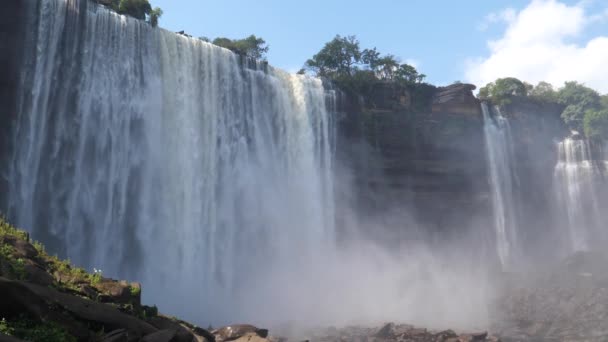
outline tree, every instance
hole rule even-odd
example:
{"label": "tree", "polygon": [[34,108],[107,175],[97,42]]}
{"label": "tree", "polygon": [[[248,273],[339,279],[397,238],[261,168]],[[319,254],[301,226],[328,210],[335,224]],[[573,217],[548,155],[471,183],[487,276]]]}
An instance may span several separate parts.
{"label": "tree", "polygon": [[503,105],[511,103],[511,98],[518,96],[527,96],[528,90],[530,86],[516,78],[510,77],[505,78],[498,78],[495,82],[489,83],[484,87],[480,88],[479,97],[484,100],[489,100],[499,105]]}
{"label": "tree", "polygon": [[566,82],[564,86],[557,93],[557,101],[565,106],[566,106],[561,115],[567,125],[572,129],[579,131],[583,130],[583,122],[586,112],[590,110],[594,111],[600,109],[600,95],[594,90],[574,81],[571,82]]}
{"label": "tree", "polygon": [[557,94],[558,102],[567,106],[574,104],[579,104],[586,108],[591,109],[595,109],[599,108],[600,104],[600,97],[598,93],[594,90],[583,85],[575,81],[565,83],[564,87],[560,88]]}
{"label": "tree", "polygon": [[427,76],[419,73],[416,68],[408,64],[401,64],[396,72],[396,80],[402,83],[410,84],[421,83]]}
{"label": "tree", "polygon": [[157,7],[152,10],[151,10],[149,14],[149,18],[148,22],[154,27],[157,27],[159,18],[163,15],[163,12],[161,8]]}
{"label": "tree", "polygon": [[388,55],[385,56],[378,59],[375,63],[373,70],[374,70],[377,77],[383,80],[391,80],[395,77],[397,72],[400,65],[394,55]]}
{"label": "tree", "polygon": [[118,13],[125,14],[140,20],[145,20],[147,15],[151,13],[152,9],[151,5],[148,0],[121,0],[119,6]]}
{"label": "tree", "polygon": [[586,111],[585,107],[580,104],[571,104],[566,107],[562,112],[561,117],[569,128],[580,132],[583,128],[583,121]]}
{"label": "tree", "polygon": [[226,48],[230,50],[239,55],[249,58],[258,60],[259,59],[266,59],[266,54],[269,50],[269,47],[264,39],[260,37],[256,37],[255,35],[251,35],[243,39],[235,39],[235,40],[223,37],[218,37],[213,40],[213,44]]}
{"label": "tree", "polygon": [[539,101],[544,102],[557,102],[557,93],[551,84],[543,81],[540,81],[536,86],[529,90],[528,95],[533,98]]}
{"label": "tree", "polygon": [[608,94],[601,96],[600,100],[600,104],[603,109],[608,109]]}
{"label": "tree", "polygon": [[608,139],[608,108],[603,110],[589,110],[585,112],[584,119],[584,130],[585,136],[589,139],[595,140],[599,140]]}
{"label": "tree", "polygon": [[344,36],[336,35],[336,37],[325,45],[321,50],[305,63],[305,66],[320,76],[324,76],[328,77],[340,75],[353,75],[357,69],[357,65],[361,63],[362,59],[362,51],[360,50],[359,43],[355,36]]}

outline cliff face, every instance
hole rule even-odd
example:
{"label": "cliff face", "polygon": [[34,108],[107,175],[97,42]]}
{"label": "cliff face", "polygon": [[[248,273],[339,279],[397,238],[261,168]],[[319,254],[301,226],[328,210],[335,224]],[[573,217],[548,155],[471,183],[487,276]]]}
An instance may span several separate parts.
{"label": "cliff face", "polygon": [[[351,183],[356,190],[347,199],[352,201],[358,215],[357,220],[362,221],[369,217],[398,221],[385,223],[391,241],[398,235],[408,238],[420,236],[420,231],[433,235],[439,233],[442,239],[457,238],[465,232],[481,233],[480,240],[492,240],[492,207],[488,180],[483,118],[480,104],[473,94],[474,85],[456,84],[433,90],[429,101],[420,106],[420,96],[405,89],[390,89],[385,85],[370,99],[368,104],[360,106],[345,106],[339,124],[338,156],[342,164],[352,171]],[[518,181],[515,189],[521,209],[519,221],[531,239],[542,240],[540,226],[550,224],[553,197],[552,174],[557,155],[555,142],[562,139],[566,133],[559,115],[561,108],[543,105],[521,99],[502,109],[511,124],[515,157],[514,167]],[[377,226],[371,234],[377,234]]]}
{"label": "cliff face", "polygon": [[[338,157],[342,164],[352,171],[355,194],[349,198],[360,217],[358,221],[373,217],[375,221],[390,217],[394,222],[384,222],[390,232],[405,231],[417,235],[422,231],[451,235],[466,227],[473,226],[475,220],[488,210],[483,128],[483,123],[479,103],[472,93],[474,86],[462,84],[442,88],[432,89],[426,101],[421,101],[420,96],[405,89],[382,87],[380,95],[376,94],[371,99],[373,109],[347,107],[351,111],[343,114],[339,126]],[[420,228],[412,232],[412,224]]]}

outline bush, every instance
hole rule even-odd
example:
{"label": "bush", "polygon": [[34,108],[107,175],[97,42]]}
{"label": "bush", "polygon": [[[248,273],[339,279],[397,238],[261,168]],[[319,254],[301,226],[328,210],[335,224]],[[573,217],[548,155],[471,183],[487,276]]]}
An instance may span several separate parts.
{"label": "bush", "polygon": [[589,139],[594,140],[599,140],[608,139],[608,109],[603,110],[589,110],[585,112],[583,123],[585,136]]}
{"label": "bush", "polygon": [[21,316],[17,319],[8,321],[3,318],[0,322],[0,333],[28,341],[33,342],[76,342],[75,338],[66,332],[63,328],[52,322],[36,322],[25,316]]}
{"label": "bush", "polygon": [[219,37],[213,40],[212,44],[228,49],[241,56],[253,59],[260,60],[260,59],[265,60],[266,54],[269,50],[269,47],[264,39],[260,37],[256,37],[255,35],[250,35],[249,37],[242,39],[231,39],[223,37]]}
{"label": "bush", "polygon": [[527,96],[530,86],[516,78],[510,77],[505,78],[500,78],[493,82],[488,84],[484,87],[480,88],[479,95],[479,99],[490,101],[495,104],[500,105],[506,105],[511,103],[513,97],[520,96]]}

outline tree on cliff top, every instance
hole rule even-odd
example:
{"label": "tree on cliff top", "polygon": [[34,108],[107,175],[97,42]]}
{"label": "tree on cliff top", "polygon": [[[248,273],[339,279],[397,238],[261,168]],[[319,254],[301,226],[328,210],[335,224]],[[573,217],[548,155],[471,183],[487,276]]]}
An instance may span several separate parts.
{"label": "tree on cliff top", "polygon": [[363,55],[360,49],[359,42],[355,36],[343,36],[338,35],[325,45],[321,50],[305,63],[305,66],[319,76],[328,77],[332,78],[342,75],[353,75],[358,69]]}
{"label": "tree on cliff top", "polygon": [[211,43],[230,50],[239,55],[258,60],[265,60],[267,52],[269,51],[269,47],[264,39],[260,37],[256,37],[255,35],[251,35],[243,39],[231,39],[223,37],[215,38]]}
{"label": "tree on cliff top", "polygon": [[584,132],[586,137],[593,140],[599,140],[608,139],[608,108],[603,110],[590,110],[586,111],[583,121]]}
{"label": "tree on cliff top", "polygon": [[105,5],[120,14],[127,15],[140,20],[147,20],[155,28],[158,24],[158,19],[162,16],[163,12],[161,8],[157,7],[153,9],[152,6],[148,0],[98,0],[100,3]]}
{"label": "tree on cliff top", "polygon": [[495,81],[488,84],[480,89],[478,95],[481,100],[489,100],[498,105],[503,105],[511,103],[511,98],[518,96],[527,96],[530,87],[525,83],[516,78],[510,77],[505,78],[500,78]]}
{"label": "tree on cliff top", "polygon": [[408,86],[421,83],[426,76],[419,73],[413,66],[406,64],[400,64],[398,60],[394,55],[388,54],[383,56],[375,48],[362,50],[358,39],[354,36],[344,36],[336,35],[331,41],[327,42],[321,50],[306,62],[300,73],[308,70],[319,76],[329,78],[344,90],[351,91],[363,95],[371,89],[373,84],[379,81],[391,82]]}
{"label": "tree on cliff top", "polygon": [[564,121],[570,128],[581,132],[584,128],[584,119],[588,111],[595,111],[601,108],[601,103],[599,94],[594,90],[574,81],[570,82],[566,82],[564,86],[557,93],[557,101],[562,105],[566,106],[561,116]]}

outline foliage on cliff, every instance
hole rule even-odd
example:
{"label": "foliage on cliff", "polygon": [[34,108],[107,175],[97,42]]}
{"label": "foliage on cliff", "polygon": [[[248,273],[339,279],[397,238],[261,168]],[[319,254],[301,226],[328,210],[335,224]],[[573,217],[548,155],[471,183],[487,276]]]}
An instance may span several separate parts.
{"label": "foliage on cliff", "polygon": [[264,39],[255,35],[251,35],[242,39],[233,39],[222,37],[217,37],[212,41],[206,37],[200,37],[199,39],[230,50],[241,56],[257,60],[266,60],[266,55],[269,50],[269,47]]}
{"label": "foliage on cliff", "polygon": [[163,14],[162,8],[156,7],[154,9],[148,0],[97,0],[102,4],[107,6],[118,13],[121,14],[127,15],[140,20],[145,20],[153,26],[157,27],[159,19]]}
{"label": "foliage on cliff", "polygon": [[376,48],[368,49],[361,49],[359,40],[354,36],[343,36],[337,35],[331,41],[327,42],[321,50],[306,62],[300,73],[311,72],[317,76],[330,79],[342,89],[366,97],[377,82],[393,83],[408,88],[413,89],[422,84],[426,76],[418,72],[416,68],[406,63],[402,63],[392,54],[382,55]]}
{"label": "foliage on cliff", "polygon": [[502,78],[488,84],[480,89],[478,96],[482,100],[488,101],[498,105],[508,105],[516,98],[525,98],[543,104],[556,104],[562,106],[561,118],[570,129],[582,132],[590,139],[608,139],[608,117],[608,95],[601,96],[598,92],[580,83],[573,81],[567,82],[560,88],[556,90],[552,85],[546,82],[540,82],[535,86],[511,77],[509,78]]}

